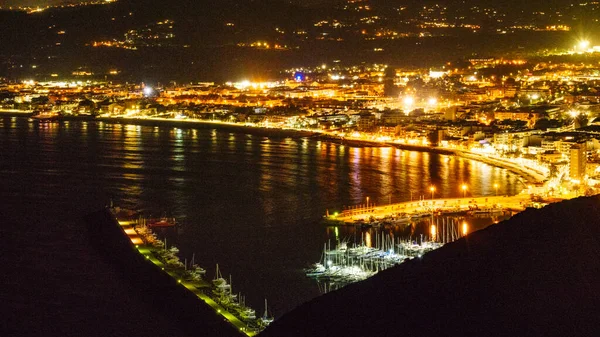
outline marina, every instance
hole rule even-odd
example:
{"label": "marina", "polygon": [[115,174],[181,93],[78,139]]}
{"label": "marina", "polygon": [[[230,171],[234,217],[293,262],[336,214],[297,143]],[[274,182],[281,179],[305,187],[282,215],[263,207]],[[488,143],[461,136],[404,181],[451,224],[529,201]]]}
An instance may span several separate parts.
{"label": "marina", "polygon": [[[180,284],[193,293],[200,299],[213,308],[217,314],[221,315],[241,332],[248,336],[254,336],[275,320],[268,313],[267,302],[265,298],[265,310],[263,316],[257,317],[256,310],[246,305],[244,296],[240,293],[234,293],[232,285],[232,275],[227,281],[223,276],[218,264],[217,265],[214,279],[210,282],[206,280],[206,270],[197,264],[193,254],[189,264],[186,258],[182,262],[178,255],[180,250],[174,246],[168,246],[166,238],[161,241],[152,230],[151,224],[156,223],[141,217],[132,220],[120,218],[116,216],[123,213],[116,207],[113,212],[119,224],[137,251],[149,261],[173,278]],[[175,226],[175,220],[170,218],[166,219],[161,218],[158,223],[167,223],[171,225],[159,225],[160,228]]]}
{"label": "marina", "polygon": [[[380,206],[370,203],[367,196],[365,204],[345,208],[342,212],[326,213],[323,222],[335,228],[336,238],[333,249],[330,241],[325,244],[321,258],[318,262],[305,269],[306,276],[315,280],[319,285],[321,293],[325,293],[368,278],[381,271],[415,258],[420,258],[425,254],[463,237],[469,233],[469,223],[479,218],[484,220],[484,225],[478,229],[507,218],[529,207],[536,206],[532,197],[526,190],[519,194],[511,196],[493,196],[461,198],[421,199],[417,201],[404,202]],[[338,228],[353,227],[355,233],[360,232],[360,240],[351,242],[347,239],[339,239]]]}
{"label": "marina", "polygon": [[[349,239],[338,239],[332,248],[331,240],[324,245],[321,259],[316,263],[305,269],[306,276],[315,280],[322,287],[322,292],[328,292],[333,289],[337,289],[348,284],[364,280],[376,274],[381,271],[415,258],[420,258],[425,254],[441,247],[445,244],[459,239],[468,234],[469,227],[464,216],[437,216],[433,218],[419,218],[406,224],[396,224],[396,232],[388,227],[373,228],[363,231],[364,227],[357,226],[356,230],[360,232],[360,241],[351,243]],[[495,223],[499,220],[490,219]],[[410,236],[405,236],[406,231]]]}
{"label": "marina", "polygon": [[[192,260],[206,270],[205,279],[211,283],[217,262],[226,281],[232,273],[233,293],[242,292],[246,305],[255,309],[257,318],[263,314],[264,298],[268,298],[269,312],[277,318],[303,303],[320,295],[322,291],[314,280],[305,276],[304,269],[320,260],[324,243],[330,240],[335,248],[334,228],[321,224],[326,210],[341,212],[350,205],[364,204],[368,195],[377,208],[391,201],[394,205],[400,201],[419,202],[419,194],[429,197],[428,186],[436,185],[435,199],[464,195],[459,184],[468,184],[467,195],[495,195],[494,183],[498,183],[498,195],[513,195],[523,188],[518,177],[502,169],[459,158],[430,153],[405,151],[389,148],[352,148],[315,139],[271,138],[219,130],[117,124],[98,121],[61,121],[54,123],[29,123],[25,117],[6,117],[0,120],[5,132],[1,138],[7,148],[21,144],[27,145],[22,152],[7,153],[7,159],[19,164],[5,166],[15,178],[5,180],[4,193],[19,196],[24,190],[36,193],[32,201],[60,199],[60,207],[69,207],[75,199],[81,214],[101,207],[111,198],[121,207],[140,211],[148,217],[160,219],[162,212],[177,219],[177,226],[153,229],[169,246],[176,245],[183,262]],[[348,239],[350,248],[354,242],[360,245],[360,234],[353,240],[354,230],[374,232],[382,227],[363,228],[350,223],[338,228],[341,240]],[[420,215],[418,219],[402,219],[403,225],[383,225],[386,229],[401,228],[420,219],[426,222],[431,216]],[[89,160],[90,147],[100,155],[96,160]],[[395,233],[395,238],[409,238],[411,233]],[[70,188],[56,189],[66,181]],[[42,211],[53,214],[54,206]],[[38,164],[31,164],[29,158],[37,158]],[[22,207],[13,196],[14,207]],[[480,229],[469,220],[469,227]],[[34,214],[27,213],[32,220],[36,219]],[[55,161],[58,155],[65,161]]]}

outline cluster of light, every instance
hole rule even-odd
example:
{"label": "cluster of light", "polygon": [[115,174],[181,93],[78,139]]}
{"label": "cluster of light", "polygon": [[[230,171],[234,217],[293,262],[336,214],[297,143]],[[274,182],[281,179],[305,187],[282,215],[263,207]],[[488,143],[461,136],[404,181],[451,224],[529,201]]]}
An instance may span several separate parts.
{"label": "cluster of light", "polygon": [[25,85],[32,86],[37,85],[42,87],[51,88],[74,88],[79,87],[85,85],[90,85],[94,83],[90,81],[73,81],[69,82],[63,81],[53,81],[37,82],[33,80],[25,80],[21,82]]}
{"label": "cluster of light", "polygon": [[153,94],[154,90],[152,87],[147,86],[143,88],[143,92],[146,97],[151,96]]}
{"label": "cluster of light", "polygon": [[443,77],[445,74],[446,76],[446,72],[440,71],[430,71],[429,73],[429,77],[435,79]]}
{"label": "cluster of light", "polygon": [[403,102],[405,106],[411,106],[415,103],[415,99],[411,96],[406,96],[403,98]]}
{"label": "cluster of light", "polygon": [[240,82],[227,82],[226,84],[227,86],[231,86],[237,89],[243,90],[248,89],[259,89],[274,88],[280,86],[280,82],[253,82],[248,80],[244,80]]}
{"label": "cluster of light", "polygon": [[332,80],[336,80],[336,81],[341,79],[345,79],[345,76],[341,75],[337,75],[331,74],[330,77]]}
{"label": "cluster of light", "polygon": [[577,46],[582,50],[586,50],[590,45],[590,42],[587,40],[583,40],[579,41]]}

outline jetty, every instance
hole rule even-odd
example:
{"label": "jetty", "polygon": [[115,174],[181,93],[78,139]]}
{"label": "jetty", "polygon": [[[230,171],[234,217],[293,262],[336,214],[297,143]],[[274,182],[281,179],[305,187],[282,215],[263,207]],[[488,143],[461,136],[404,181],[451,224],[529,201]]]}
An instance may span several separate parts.
{"label": "jetty", "polygon": [[323,220],[328,224],[337,225],[353,225],[387,219],[401,222],[416,218],[435,215],[452,214],[464,212],[480,213],[509,212],[513,213],[522,211],[531,204],[532,199],[531,195],[524,193],[513,196],[489,196],[479,197],[426,199],[414,201],[409,201],[379,206],[374,203],[357,205],[345,208],[343,211],[331,213],[328,211]]}
{"label": "jetty", "polygon": [[[115,216],[121,228],[137,251],[149,262],[176,281],[178,285],[186,289],[213,309],[216,314],[221,316],[237,330],[247,336],[255,336],[269,324],[253,316],[243,315],[247,312],[255,312],[250,308],[246,307],[239,297],[231,294],[231,285],[226,282],[229,292],[223,292],[221,287],[204,279],[205,270],[187,261],[183,264],[175,254],[179,251],[174,247],[168,249],[164,242],[158,240],[149,227],[140,224],[138,220],[119,219]],[[227,297],[227,301],[223,301],[224,297]]]}

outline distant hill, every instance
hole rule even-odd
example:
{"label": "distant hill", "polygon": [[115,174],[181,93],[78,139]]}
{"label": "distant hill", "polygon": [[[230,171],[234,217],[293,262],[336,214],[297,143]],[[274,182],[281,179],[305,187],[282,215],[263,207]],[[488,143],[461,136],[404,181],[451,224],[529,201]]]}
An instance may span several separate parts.
{"label": "distant hill", "polygon": [[[0,76],[13,79],[63,77],[82,69],[104,77],[113,69],[118,69],[120,80],[233,80],[247,78],[274,79],[282,69],[322,64],[340,60],[346,64],[383,63],[399,66],[434,66],[465,57],[513,53],[520,57],[527,52],[572,45],[576,37],[597,31],[596,12],[589,6],[566,6],[563,0],[526,2],[513,0],[500,2],[471,0],[454,1],[442,0],[366,0],[352,3],[345,1],[220,0],[121,0],[110,4],[51,9],[29,15],[22,12],[0,11]],[[154,31],[163,20],[170,20],[172,38],[149,45],[132,43],[138,50],[119,48],[134,33]],[[539,33],[530,27],[543,27],[561,21],[574,25],[573,32]],[[284,47],[278,51],[243,47],[261,41]],[[435,27],[436,21],[449,23],[444,27]],[[552,8],[556,4],[561,4],[560,15]],[[544,14],[535,13],[538,3]],[[102,47],[111,42],[113,47]]]}
{"label": "distant hill", "polygon": [[600,292],[597,285],[600,278],[600,196],[572,200],[550,205],[540,210],[528,210],[515,216],[511,219],[477,232],[417,259],[382,272],[370,279],[322,296],[303,305],[279,319],[262,333],[260,337],[283,336],[487,336],[598,336],[600,332]]}

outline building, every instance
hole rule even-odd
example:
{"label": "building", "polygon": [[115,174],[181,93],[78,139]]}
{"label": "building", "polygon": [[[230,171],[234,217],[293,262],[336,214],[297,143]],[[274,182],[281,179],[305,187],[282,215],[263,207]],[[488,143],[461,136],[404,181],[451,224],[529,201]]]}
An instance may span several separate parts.
{"label": "building", "polygon": [[586,174],[586,164],[587,162],[586,147],[585,143],[576,143],[571,146],[570,151],[570,170],[569,175],[571,179],[578,180],[583,180]]}
{"label": "building", "polygon": [[494,114],[494,118],[499,121],[508,120],[517,121],[522,121],[527,122],[529,127],[533,127],[538,119],[542,118],[543,116],[542,114],[534,111],[520,111],[514,110],[516,111],[496,111]]}

